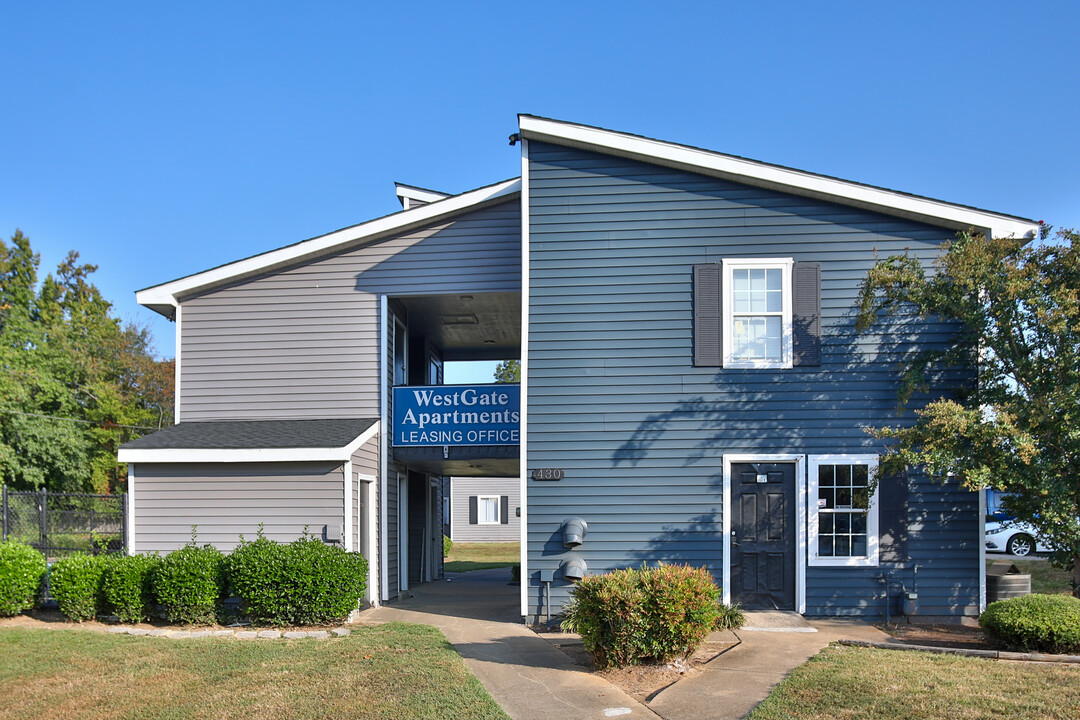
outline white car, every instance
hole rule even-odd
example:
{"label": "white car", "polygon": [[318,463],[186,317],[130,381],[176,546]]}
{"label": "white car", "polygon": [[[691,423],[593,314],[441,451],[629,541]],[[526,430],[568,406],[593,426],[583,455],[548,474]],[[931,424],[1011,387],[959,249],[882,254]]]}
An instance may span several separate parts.
{"label": "white car", "polygon": [[985,524],[985,541],[987,552],[1003,552],[1022,557],[1029,555],[1033,552],[1049,552],[1050,548],[1044,544],[1033,527],[1025,523],[1017,522],[1013,520],[988,520]]}

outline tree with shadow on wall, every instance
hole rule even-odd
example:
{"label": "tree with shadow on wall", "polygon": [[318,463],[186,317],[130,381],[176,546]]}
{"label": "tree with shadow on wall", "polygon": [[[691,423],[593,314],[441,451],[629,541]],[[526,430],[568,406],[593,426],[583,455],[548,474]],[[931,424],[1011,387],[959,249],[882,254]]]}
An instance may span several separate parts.
{"label": "tree with shadow on wall", "polygon": [[861,286],[858,320],[859,331],[873,331],[900,312],[947,319],[962,327],[957,343],[942,350],[917,353],[905,358],[903,392],[926,389],[928,368],[958,366],[978,357],[978,377],[964,396],[937,399],[917,411],[918,421],[905,427],[880,427],[874,434],[892,442],[882,467],[923,466],[932,476],[957,476],[969,489],[994,488],[1004,493],[1003,506],[1019,520],[1034,525],[1051,548],[1050,562],[1072,570],[1074,594],[1080,596],[1080,300],[1080,232],[1065,229],[1052,236],[1046,225],[1037,241],[1014,238],[992,238],[966,231],[947,244],[929,274],[917,260],[903,254],[878,261]]}

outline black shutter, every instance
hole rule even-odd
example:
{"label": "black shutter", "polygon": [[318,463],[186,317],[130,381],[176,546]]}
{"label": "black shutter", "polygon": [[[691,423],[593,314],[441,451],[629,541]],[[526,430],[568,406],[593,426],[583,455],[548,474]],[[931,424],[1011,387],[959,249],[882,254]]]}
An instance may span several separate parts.
{"label": "black shutter", "polygon": [[469,524],[473,525],[478,524],[478,501],[477,496],[469,496]]}
{"label": "black shutter", "polygon": [[500,497],[500,520],[501,524],[509,524],[509,509],[508,496],[504,495]]}
{"label": "black shutter", "polygon": [[908,499],[909,493],[908,478],[905,472],[901,474],[882,477],[879,482],[878,495],[879,508],[878,512],[879,562],[902,563],[907,561]]}
{"label": "black shutter", "polygon": [[722,366],[722,361],[721,266],[715,263],[693,265],[693,349],[695,366]]}
{"label": "black shutter", "polygon": [[792,279],[793,341],[793,365],[798,366],[817,366],[821,364],[821,272],[820,263],[812,262],[798,262],[794,264]]}

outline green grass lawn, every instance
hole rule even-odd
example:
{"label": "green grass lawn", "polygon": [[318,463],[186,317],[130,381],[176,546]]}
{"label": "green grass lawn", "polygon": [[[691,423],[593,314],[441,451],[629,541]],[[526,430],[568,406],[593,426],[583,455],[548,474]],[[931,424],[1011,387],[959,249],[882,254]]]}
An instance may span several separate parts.
{"label": "green grass lawn", "polygon": [[454,543],[450,553],[444,560],[444,568],[446,572],[461,572],[518,565],[520,561],[520,542],[511,543]]}
{"label": "green grass lawn", "polygon": [[748,720],[897,720],[972,720],[990,718],[1030,720],[1075,720],[1080,706],[1080,665],[1020,663],[914,652],[834,646],[828,648],[795,671],[775,688],[768,698],[749,716]]}
{"label": "green grass lawn", "polygon": [[183,640],[123,636],[76,630],[2,629],[0,638],[0,719],[58,718],[166,718],[173,720],[188,718],[417,718],[460,719],[485,718],[507,720],[507,716],[468,670],[460,656],[437,630],[427,626],[394,623],[354,629],[349,637],[327,640],[246,640],[206,638]]}
{"label": "green grass lawn", "polygon": [[1071,594],[1070,572],[1053,567],[1046,559],[1026,559],[1000,554],[987,554],[987,568],[995,561],[1004,561],[1014,563],[1022,573],[1032,575],[1032,592],[1050,594]]}

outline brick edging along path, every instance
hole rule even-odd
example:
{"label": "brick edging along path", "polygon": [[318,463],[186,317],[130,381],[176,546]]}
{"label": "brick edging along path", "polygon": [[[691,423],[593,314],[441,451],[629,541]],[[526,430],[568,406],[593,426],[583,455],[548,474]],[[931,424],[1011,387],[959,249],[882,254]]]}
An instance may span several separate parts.
{"label": "brick edging along path", "polygon": [[239,639],[327,639],[334,637],[344,637],[351,634],[351,630],[344,628],[335,628],[331,630],[301,631],[256,630],[240,629],[208,630],[175,630],[166,628],[152,629],[121,626],[109,628],[107,632],[111,634],[125,634],[134,636],[153,637],[162,637],[172,639],[204,638],[208,637],[223,638],[229,637]]}

